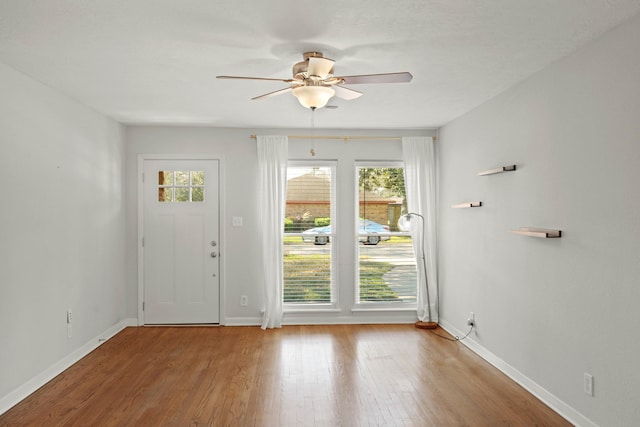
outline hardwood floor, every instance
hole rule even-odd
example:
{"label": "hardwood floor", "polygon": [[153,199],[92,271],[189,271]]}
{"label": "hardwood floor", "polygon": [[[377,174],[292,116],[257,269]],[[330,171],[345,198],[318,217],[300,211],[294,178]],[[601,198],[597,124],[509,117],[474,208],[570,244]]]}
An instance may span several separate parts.
{"label": "hardwood floor", "polygon": [[459,343],[445,340],[410,325],[336,325],[332,326],[287,326],[277,330],[263,331],[257,327],[127,328],[0,417],[0,426],[385,426],[566,426],[570,424],[500,372]]}

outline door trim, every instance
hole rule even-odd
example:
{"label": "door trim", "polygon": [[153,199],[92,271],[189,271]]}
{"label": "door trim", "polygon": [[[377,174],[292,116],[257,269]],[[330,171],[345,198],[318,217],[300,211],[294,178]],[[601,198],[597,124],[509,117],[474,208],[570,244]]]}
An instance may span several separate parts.
{"label": "door trim", "polygon": [[[225,212],[224,205],[225,195],[224,190],[226,187],[224,181],[225,174],[224,167],[224,156],[215,154],[199,154],[195,155],[177,154],[138,154],[137,159],[137,173],[136,177],[137,187],[138,206],[137,213],[137,263],[138,273],[137,280],[138,284],[137,303],[137,320],[138,326],[144,326],[145,323],[143,305],[144,297],[144,256],[142,243],[144,226],[144,194],[143,182],[144,160],[213,160],[218,161],[218,168],[219,174],[218,185],[219,205],[218,203],[219,215],[219,236],[220,248],[226,248],[225,241]],[[219,285],[220,289],[219,310],[219,324],[223,326],[226,322],[225,297],[226,257],[222,255],[219,260]]]}

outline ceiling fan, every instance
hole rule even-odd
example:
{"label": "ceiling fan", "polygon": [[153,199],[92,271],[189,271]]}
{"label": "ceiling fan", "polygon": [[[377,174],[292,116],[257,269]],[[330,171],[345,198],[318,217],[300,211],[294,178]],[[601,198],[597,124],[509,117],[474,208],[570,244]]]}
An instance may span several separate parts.
{"label": "ceiling fan", "polygon": [[301,105],[313,110],[324,107],[331,97],[335,96],[347,100],[358,98],[362,93],[341,85],[343,84],[403,83],[411,81],[412,75],[408,72],[344,76],[333,76],[335,61],[324,57],[321,52],[307,52],[302,55],[304,60],[293,65],[293,78],[285,79],[233,76],[216,76],[222,79],[235,79],[277,81],[289,83],[289,87],[255,97],[251,100],[262,99],[290,92],[297,98]]}

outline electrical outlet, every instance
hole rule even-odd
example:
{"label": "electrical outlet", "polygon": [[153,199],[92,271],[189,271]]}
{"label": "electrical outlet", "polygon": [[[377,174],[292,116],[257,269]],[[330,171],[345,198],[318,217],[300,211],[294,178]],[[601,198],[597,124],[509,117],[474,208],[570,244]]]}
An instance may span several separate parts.
{"label": "electrical outlet", "polygon": [[69,324],[67,324],[67,338],[72,338],[72,326],[69,322]]}
{"label": "electrical outlet", "polygon": [[248,304],[248,296],[244,295],[242,295],[240,299],[240,305],[243,306],[247,306]]}
{"label": "electrical outlet", "polygon": [[472,313],[471,311],[470,316],[467,320],[467,325],[473,327],[475,326],[475,315],[473,311]]}
{"label": "electrical outlet", "polygon": [[594,396],[594,378],[592,375],[585,372],[584,375],[584,392],[585,394],[590,396]]}

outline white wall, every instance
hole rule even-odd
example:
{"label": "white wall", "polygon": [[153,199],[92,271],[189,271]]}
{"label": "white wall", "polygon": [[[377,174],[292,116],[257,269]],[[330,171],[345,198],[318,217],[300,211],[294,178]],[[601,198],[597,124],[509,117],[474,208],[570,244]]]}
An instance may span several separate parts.
{"label": "white wall", "polygon": [[[257,205],[257,156],[255,140],[248,138],[253,134],[309,135],[309,129],[240,129],[192,127],[129,126],[126,129],[127,151],[127,239],[126,243],[128,296],[127,315],[136,317],[138,308],[137,237],[137,158],[139,154],[209,154],[222,157],[221,250],[223,298],[221,312],[222,324],[260,324],[263,305],[259,234],[260,214]],[[355,160],[402,160],[400,141],[315,141],[316,157],[309,157],[311,143],[307,140],[290,139],[290,159],[338,160],[337,174],[338,214],[342,224],[353,224],[355,203],[351,197],[355,183],[353,169]],[[317,313],[313,315],[287,314],[284,322],[291,323],[398,322],[415,322],[415,312],[352,313],[355,254],[347,239],[343,239],[339,248],[340,277],[340,313]],[[329,135],[433,135],[433,130],[390,130],[386,131],[356,130],[322,130],[315,133]],[[243,227],[231,227],[233,216],[243,216]],[[247,307],[240,307],[240,295],[247,295],[250,303]]]}
{"label": "white wall", "polygon": [[[0,400],[122,320],[125,312],[124,248],[124,200],[123,195],[124,157],[121,126],[0,63],[0,180],[2,184],[0,218],[0,325]],[[67,339],[66,312],[69,307],[74,313],[72,339]]]}
{"label": "white wall", "polygon": [[[568,58],[552,66],[441,129],[439,147],[441,174],[441,199],[439,238],[443,322],[462,332],[470,311],[476,312],[477,329],[472,344],[484,349],[585,417],[576,421],[607,426],[640,425],[640,371],[636,366],[640,350],[638,305],[640,301],[640,134],[640,17],[636,17]],[[546,240],[512,235],[507,231],[524,225],[562,229],[563,238]],[[515,163],[517,172],[482,177],[476,176],[478,171]],[[595,397],[583,394],[583,372],[595,376]],[[484,203],[480,209],[450,209],[450,204],[479,200]]]}

